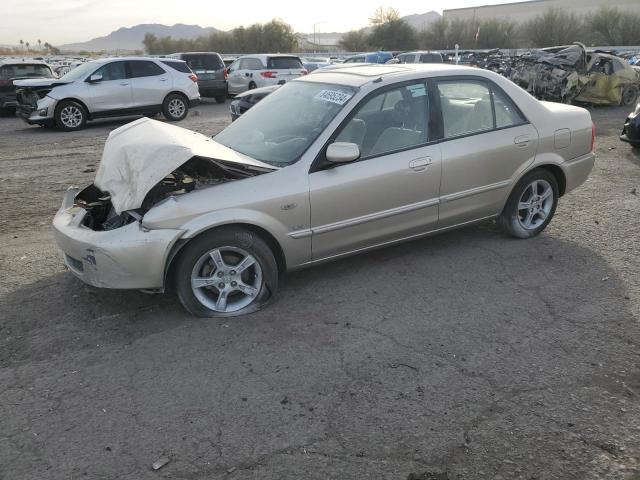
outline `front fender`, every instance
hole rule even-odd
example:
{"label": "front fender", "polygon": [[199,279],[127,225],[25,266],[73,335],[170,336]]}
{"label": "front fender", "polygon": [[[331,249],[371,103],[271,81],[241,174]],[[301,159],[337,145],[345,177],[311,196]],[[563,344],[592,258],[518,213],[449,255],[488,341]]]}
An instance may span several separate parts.
{"label": "front fender", "polygon": [[261,212],[239,208],[215,211],[206,213],[191,219],[184,223],[180,228],[184,232],[181,238],[183,244],[187,241],[205,232],[219,227],[232,225],[256,227],[268,233],[278,242],[283,252],[287,266],[292,268],[311,260],[311,237],[294,238],[288,234],[298,229],[294,225],[288,226],[272,216]]}

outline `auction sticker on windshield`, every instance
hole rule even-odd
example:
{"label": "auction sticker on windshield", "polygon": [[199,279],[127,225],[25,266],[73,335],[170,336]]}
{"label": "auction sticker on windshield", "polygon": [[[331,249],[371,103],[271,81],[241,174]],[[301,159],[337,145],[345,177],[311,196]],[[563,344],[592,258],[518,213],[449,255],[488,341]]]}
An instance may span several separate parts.
{"label": "auction sticker on windshield", "polygon": [[336,90],[323,89],[315,95],[316,100],[317,99],[326,101],[340,105],[343,105],[351,98],[352,94]]}

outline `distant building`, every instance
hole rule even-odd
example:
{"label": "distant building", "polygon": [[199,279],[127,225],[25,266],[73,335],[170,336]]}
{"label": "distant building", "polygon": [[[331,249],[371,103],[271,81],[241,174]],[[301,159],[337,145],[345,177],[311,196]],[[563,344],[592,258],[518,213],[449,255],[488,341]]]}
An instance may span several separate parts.
{"label": "distant building", "polygon": [[593,13],[603,6],[617,8],[622,11],[633,12],[640,14],[640,0],[598,0],[530,0],[511,3],[452,9],[444,10],[443,15],[446,20],[469,20],[510,19],[517,22],[525,22],[543,13],[551,7],[559,8],[565,11],[581,15]]}

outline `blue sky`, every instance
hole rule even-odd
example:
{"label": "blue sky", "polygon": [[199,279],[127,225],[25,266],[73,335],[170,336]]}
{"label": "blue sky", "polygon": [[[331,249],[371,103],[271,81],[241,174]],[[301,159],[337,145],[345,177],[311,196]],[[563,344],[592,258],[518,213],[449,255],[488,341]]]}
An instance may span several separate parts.
{"label": "blue sky", "polygon": [[366,26],[369,18],[378,5],[385,7],[391,5],[403,15],[426,12],[432,10],[442,13],[442,9],[512,2],[505,0],[432,0],[427,2],[412,0],[395,0],[391,3],[381,3],[366,1],[324,0],[320,2],[309,2],[302,0],[245,0],[239,4],[227,1],[195,0],[1,0],[3,15],[3,25],[0,31],[0,44],[17,44],[20,38],[34,45],[39,38],[55,45],[79,41],[105,35],[121,26],[130,26],[142,23],[160,23],[172,25],[176,23],[197,24],[226,30],[242,25],[268,21],[275,17],[281,18],[300,32],[312,32],[314,23],[320,31],[345,31]]}

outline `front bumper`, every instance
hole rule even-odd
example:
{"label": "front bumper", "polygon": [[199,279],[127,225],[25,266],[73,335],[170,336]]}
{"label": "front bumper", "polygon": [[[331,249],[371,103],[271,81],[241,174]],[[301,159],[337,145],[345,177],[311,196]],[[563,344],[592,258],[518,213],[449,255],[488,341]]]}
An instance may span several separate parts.
{"label": "front bumper", "polygon": [[165,263],[172,246],[183,234],[182,230],[163,229],[159,230],[146,230],[136,221],[120,228],[108,231],[95,231],[81,225],[87,211],[79,207],[73,207],[74,199],[80,189],[71,187],[66,193],[61,207],[54,219],[53,224],[56,243],[63,253],[65,263],[71,272],[84,282],[95,287],[125,289],[160,289],[164,288]]}
{"label": "front bumper", "polygon": [[16,115],[22,118],[26,123],[31,124],[44,125],[53,124],[54,119],[53,117],[57,101],[47,96],[45,96],[37,102],[36,107],[25,103],[22,103],[18,100],[16,111]]}
{"label": "front bumper", "polygon": [[620,139],[625,142],[629,143],[635,146],[640,146],[640,113],[638,114],[632,114],[626,119]]}

